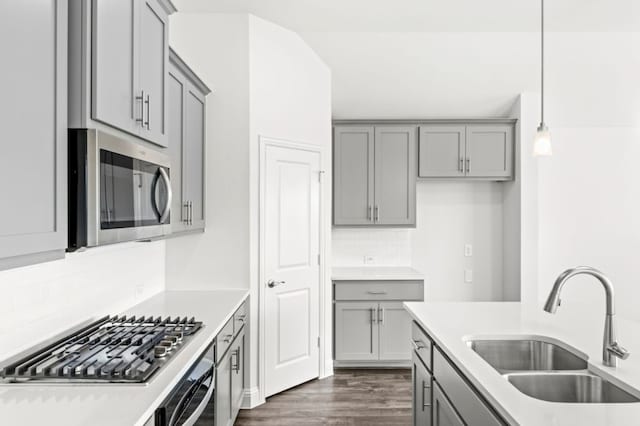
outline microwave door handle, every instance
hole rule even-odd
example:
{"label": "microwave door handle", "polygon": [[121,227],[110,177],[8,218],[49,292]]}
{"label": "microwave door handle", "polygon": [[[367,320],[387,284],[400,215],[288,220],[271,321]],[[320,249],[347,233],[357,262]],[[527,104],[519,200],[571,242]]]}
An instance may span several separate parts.
{"label": "microwave door handle", "polygon": [[207,392],[202,400],[189,418],[182,423],[183,426],[194,425],[196,421],[202,413],[209,402],[212,396],[214,389],[214,368],[212,367],[205,376],[195,381],[186,393],[182,397],[176,407],[176,411],[172,415],[168,425],[173,426],[178,421],[182,414],[180,411],[188,406],[187,399],[205,382],[211,377],[211,383]]}
{"label": "microwave door handle", "polygon": [[[171,207],[173,194],[172,193],[171,183],[169,177],[163,167],[159,167],[160,178],[161,177],[165,183],[167,190],[167,199],[165,207],[160,215],[160,223],[163,224],[165,223],[169,215]],[[156,203],[157,205],[157,200]]]}

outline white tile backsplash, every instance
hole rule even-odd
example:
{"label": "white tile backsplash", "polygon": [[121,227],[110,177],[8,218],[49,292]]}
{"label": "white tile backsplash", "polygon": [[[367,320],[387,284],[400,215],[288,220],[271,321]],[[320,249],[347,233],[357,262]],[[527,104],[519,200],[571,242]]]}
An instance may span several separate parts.
{"label": "white tile backsplash", "polygon": [[370,265],[381,266],[411,266],[411,244],[409,230],[375,229],[334,228],[332,232],[332,251],[333,267],[365,265],[365,256],[373,259]]}
{"label": "white tile backsplash", "polygon": [[4,342],[0,347],[0,360],[29,347],[51,336],[90,318],[117,313],[163,290],[165,286],[165,241],[158,241],[150,243],[126,243],[90,249],[83,252],[68,253],[65,259],[0,272],[0,334]]}

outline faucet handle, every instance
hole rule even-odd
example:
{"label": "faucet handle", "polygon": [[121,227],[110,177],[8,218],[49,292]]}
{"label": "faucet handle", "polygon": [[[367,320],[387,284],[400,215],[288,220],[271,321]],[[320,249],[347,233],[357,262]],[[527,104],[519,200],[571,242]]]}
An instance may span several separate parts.
{"label": "faucet handle", "polygon": [[625,360],[630,356],[630,352],[624,348],[620,346],[616,341],[609,346],[607,348],[607,352],[608,351],[616,357]]}

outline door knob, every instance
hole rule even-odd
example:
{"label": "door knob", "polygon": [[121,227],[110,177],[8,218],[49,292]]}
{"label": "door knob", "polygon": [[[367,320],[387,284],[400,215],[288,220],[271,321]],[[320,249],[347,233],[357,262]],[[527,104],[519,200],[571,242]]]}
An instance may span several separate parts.
{"label": "door knob", "polygon": [[285,281],[276,281],[272,279],[268,281],[267,284],[269,288],[273,288],[279,285],[284,284],[285,284]]}

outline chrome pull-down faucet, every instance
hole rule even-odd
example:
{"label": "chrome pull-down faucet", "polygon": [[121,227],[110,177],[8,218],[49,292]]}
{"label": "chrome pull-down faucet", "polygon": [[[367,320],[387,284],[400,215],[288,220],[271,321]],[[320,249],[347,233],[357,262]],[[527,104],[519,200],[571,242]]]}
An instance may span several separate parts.
{"label": "chrome pull-down faucet", "polygon": [[556,312],[560,302],[560,293],[565,282],[574,276],[583,274],[595,277],[603,286],[605,290],[606,300],[606,308],[605,323],[603,343],[603,362],[605,366],[616,367],[618,358],[623,359],[627,359],[630,353],[618,344],[616,340],[614,317],[615,313],[614,306],[614,291],[612,283],[603,273],[596,269],[589,267],[581,266],[564,271],[556,280],[544,306],[544,310],[552,314]]}

